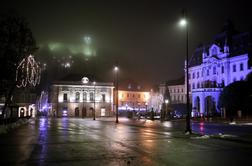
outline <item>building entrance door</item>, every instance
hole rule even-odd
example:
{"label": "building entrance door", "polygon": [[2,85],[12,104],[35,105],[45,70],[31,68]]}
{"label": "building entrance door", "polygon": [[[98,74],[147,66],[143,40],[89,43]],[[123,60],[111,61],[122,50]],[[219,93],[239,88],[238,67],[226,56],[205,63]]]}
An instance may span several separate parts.
{"label": "building entrance door", "polygon": [[75,117],[79,117],[79,107],[76,107],[75,110]]}

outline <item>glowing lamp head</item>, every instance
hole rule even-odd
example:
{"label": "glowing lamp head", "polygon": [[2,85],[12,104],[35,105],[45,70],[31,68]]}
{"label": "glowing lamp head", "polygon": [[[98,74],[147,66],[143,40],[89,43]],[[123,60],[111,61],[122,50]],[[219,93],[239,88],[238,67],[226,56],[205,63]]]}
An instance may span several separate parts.
{"label": "glowing lamp head", "polygon": [[119,70],[118,66],[115,66],[114,68],[114,72],[115,70],[116,72]]}
{"label": "glowing lamp head", "polygon": [[169,102],[169,100],[167,99],[165,99],[165,103],[168,104]]}
{"label": "glowing lamp head", "polygon": [[181,19],[179,23],[180,26],[185,27],[187,24],[187,20],[185,19]]}

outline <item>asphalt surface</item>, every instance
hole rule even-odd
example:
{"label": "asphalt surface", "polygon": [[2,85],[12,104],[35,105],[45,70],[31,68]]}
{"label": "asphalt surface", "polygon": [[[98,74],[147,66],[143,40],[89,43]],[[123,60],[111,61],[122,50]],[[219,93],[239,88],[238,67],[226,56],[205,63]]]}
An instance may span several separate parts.
{"label": "asphalt surface", "polygon": [[100,165],[104,166],[111,165],[134,165],[138,166],[147,165],[177,165],[182,166],[209,165],[251,165],[252,147],[252,141],[249,133],[252,127],[239,125],[234,126],[223,124],[206,123],[202,124],[195,122],[192,125],[193,130],[202,134],[203,136],[195,134],[188,136],[184,134],[185,121],[165,122],[145,120],[130,120],[122,118],[119,119],[119,124],[116,124],[112,118],[97,119],[95,122],[91,119],[59,118],[39,118],[4,135],[0,135],[1,157],[0,166],[11,165],[53,165],[57,166],[92,165]]}

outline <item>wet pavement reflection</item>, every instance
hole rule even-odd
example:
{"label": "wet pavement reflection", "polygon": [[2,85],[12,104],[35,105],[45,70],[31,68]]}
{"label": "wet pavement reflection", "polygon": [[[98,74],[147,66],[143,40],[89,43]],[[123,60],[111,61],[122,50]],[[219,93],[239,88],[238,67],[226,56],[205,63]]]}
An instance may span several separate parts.
{"label": "wet pavement reflection", "polygon": [[[5,135],[1,135],[0,139],[1,149],[1,158],[0,165],[95,165],[188,165],[201,165],[198,159],[199,157],[206,162],[204,165],[215,165],[220,158],[222,164],[235,163],[240,161],[239,158],[234,161],[230,161],[230,156],[239,156],[243,159],[252,154],[252,143],[232,142],[224,140],[212,139],[205,140],[197,139],[193,139],[189,136],[185,136],[184,132],[185,122],[181,121],[174,122],[166,121],[165,122],[146,120],[131,120],[124,118],[119,118],[119,124],[115,123],[113,118],[97,118],[96,122],[91,119],[67,118],[39,118]],[[220,132],[211,124],[201,122],[192,124],[192,128],[202,134],[209,132]],[[240,154],[246,153],[245,156]],[[210,159],[215,157],[215,160]]]}

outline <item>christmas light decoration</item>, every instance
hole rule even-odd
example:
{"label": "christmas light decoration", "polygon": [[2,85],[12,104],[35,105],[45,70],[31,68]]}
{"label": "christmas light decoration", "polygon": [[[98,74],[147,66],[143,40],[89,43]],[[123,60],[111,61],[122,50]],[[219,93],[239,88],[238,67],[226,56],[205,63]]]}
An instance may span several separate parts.
{"label": "christmas light decoration", "polygon": [[18,65],[16,71],[16,78],[17,86],[18,88],[25,87],[29,85],[34,87],[40,83],[40,79],[41,71],[39,63],[37,63],[32,55],[29,55],[29,56],[23,59]]}

